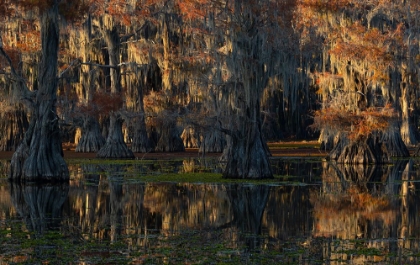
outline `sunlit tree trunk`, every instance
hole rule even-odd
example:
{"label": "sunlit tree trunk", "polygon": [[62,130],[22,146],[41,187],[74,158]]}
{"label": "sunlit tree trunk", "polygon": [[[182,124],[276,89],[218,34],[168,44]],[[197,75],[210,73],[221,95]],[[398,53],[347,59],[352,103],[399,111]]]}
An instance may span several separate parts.
{"label": "sunlit tree trunk", "polygon": [[64,181],[69,179],[69,172],[65,161],[64,161],[59,129],[58,122],[59,119],[56,113],[57,71],[57,63],[59,43],[58,5],[54,5],[53,7],[43,12],[41,16],[41,40],[42,44],[41,57],[41,61],[39,67],[39,78],[38,89],[31,118],[30,124],[23,141],[12,157],[11,166],[10,178],[15,180],[30,181],[48,180],[53,181]]}
{"label": "sunlit tree trunk", "polygon": [[414,109],[411,103],[411,92],[414,88],[412,82],[412,73],[406,73],[406,70],[402,70],[401,91],[401,115],[402,121],[400,130],[402,139],[407,146],[413,146],[417,144],[417,141],[415,133],[415,127],[414,129],[412,118],[410,114],[414,112]]}
{"label": "sunlit tree trunk", "polygon": [[[176,116],[161,112],[160,114],[163,120],[159,129],[159,139],[154,150],[165,152],[183,152],[185,149],[181,136],[182,131],[177,127]],[[162,70],[162,89],[166,98],[166,99],[171,106],[178,104],[178,102],[173,103],[171,101],[178,97],[174,92],[173,71],[170,61],[171,49],[169,26],[168,18],[164,15],[161,22],[162,31],[161,35],[163,47]],[[168,110],[169,113],[176,110]]]}

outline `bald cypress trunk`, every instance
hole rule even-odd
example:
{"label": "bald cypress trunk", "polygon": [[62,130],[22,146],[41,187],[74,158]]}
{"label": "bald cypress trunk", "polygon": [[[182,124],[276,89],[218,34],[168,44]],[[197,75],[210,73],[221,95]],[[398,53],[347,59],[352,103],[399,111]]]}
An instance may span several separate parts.
{"label": "bald cypress trunk", "polygon": [[98,152],[102,147],[105,143],[105,140],[101,133],[100,127],[98,121],[93,117],[89,117],[91,116],[85,118],[82,129],[82,135],[76,147],[75,151],[78,152]]}
{"label": "bald cypress trunk", "polygon": [[122,126],[123,122],[120,116],[115,113],[111,113],[110,118],[110,124],[108,136],[105,144],[97,153],[96,157],[101,158],[128,158],[130,159],[135,157],[133,153],[127,146],[124,141],[124,137],[122,133]]}
{"label": "bald cypress trunk", "polygon": [[258,106],[247,109],[244,119],[243,126],[240,126],[239,130],[234,130],[230,135],[229,140],[230,142],[227,146],[227,152],[225,151],[224,155],[227,159],[227,163],[223,175],[224,178],[249,178],[253,179],[272,178],[273,176],[269,159],[269,150],[262,136],[261,123]]}
{"label": "bald cypress trunk", "polygon": [[[110,126],[108,136],[104,145],[97,154],[97,158],[134,158],[134,155],[130,149],[126,145],[122,131],[123,119],[116,109],[110,115]],[[110,71],[111,93],[117,97],[121,97],[121,88],[119,60],[119,54],[120,40],[117,28],[113,27],[111,30],[105,29],[101,30],[108,48],[109,63],[111,67]]]}
{"label": "bald cypress trunk", "polygon": [[[226,168],[223,173],[223,178],[251,178],[256,179],[269,178],[273,177],[269,159],[269,152],[265,140],[263,139],[260,103],[262,93],[268,82],[268,79],[273,69],[273,54],[267,40],[268,36],[259,29],[258,7],[251,1],[242,1],[236,0],[234,3],[234,10],[231,19],[241,24],[240,29],[229,33],[229,41],[232,48],[232,53],[229,58],[228,65],[232,73],[232,85],[226,88],[230,88],[229,100],[231,116],[230,122],[227,126],[230,130],[225,130],[230,136],[230,144],[227,145],[228,151]],[[262,6],[268,3],[262,2]]]}
{"label": "bald cypress trunk", "polygon": [[45,11],[41,16],[41,38],[42,46],[41,61],[39,67],[39,80],[33,112],[31,114],[31,120],[29,128],[25,135],[24,140],[12,157],[11,166],[11,171],[9,177],[14,180],[31,181],[40,181],[44,180],[53,181],[67,181],[69,178],[69,172],[63,156],[60,134],[58,123],[58,117],[56,113],[57,71],[57,65],[59,42],[58,8],[55,4],[53,7]]}

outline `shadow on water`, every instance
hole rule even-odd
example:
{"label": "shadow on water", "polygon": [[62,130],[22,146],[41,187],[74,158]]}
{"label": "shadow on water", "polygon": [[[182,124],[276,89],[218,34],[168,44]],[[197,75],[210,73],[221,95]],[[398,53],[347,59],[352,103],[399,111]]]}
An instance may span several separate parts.
{"label": "shadow on water", "polygon": [[139,164],[77,164],[70,167],[72,176],[69,185],[49,185],[37,186],[0,183],[0,233],[7,236],[0,238],[0,263],[13,264],[19,256],[23,263],[97,264],[110,263],[170,264],[189,263],[271,264],[275,263],[318,264],[419,263],[420,215],[418,190],[419,168],[416,160],[398,161],[392,165],[372,167],[354,167],[303,160],[276,160],[274,166],[281,176],[296,176],[303,185],[281,182],[277,185],[272,184],[156,182],[127,181],[127,175],[140,174],[157,174],[166,170],[183,174],[190,172],[202,172],[207,167],[216,170],[217,166],[191,159],[174,163],[158,161]]}

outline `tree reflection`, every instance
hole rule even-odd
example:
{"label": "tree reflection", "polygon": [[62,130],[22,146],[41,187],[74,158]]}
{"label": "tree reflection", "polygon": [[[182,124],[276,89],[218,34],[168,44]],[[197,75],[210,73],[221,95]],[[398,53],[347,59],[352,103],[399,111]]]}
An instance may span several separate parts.
{"label": "tree reflection", "polygon": [[[233,220],[223,226],[224,228],[229,227],[238,229],[239,237],[243,237],[245,241],[248,251],[254,251],[260,248],[261,244],[261,236],[260,238],[263,213],[267,203],[270,187],[265,185],[254,185],[234,184],[226,185],[228,197],[231,204],[233,215]],[[241,238],[238,239],[242,242]]]}
{"label": "tree reflection", "polygon": [[10,192],[13,204],[17,212],[24,220],[28,229],[37,232],[37,234],[42,234],[47,231],[52,230],[56,230],[60,227],[60,223],[62,218],[62,208],[64,203],[67,198],[69,189],[69,185],[64,183],[62,184],[51,184],[35,185],[23,184],[11,182],[10,185]]}
{"label": "tree reflection", "polygon": [[[69,185],[64,183],[55,184],[32,185],[10,182],[10,193],[12,202],[17,212],[24,220],[26,227],[29,231],[34,232],[33,236],[36,238],[42,239],[45,234],[50,231],[58,231],[61,225],[63,204],[67,198],[69,190]],[[40,261],[48,257],[56,256],[58,251],[57,246],[51,245],[49,241],[44,239],[39,241],[39,243],[34,247],[33,256],[33,261]]]}
{"label": "tree reflection", "polygon": [[[402,176],[407,161],[398,161],[391,166],[382,167],[378,166],[367,167],[359,166],[338,165],[327,163],[323,163],[322,186],[320,192],[311,194],[311,201],[314,206],[314,223],[313,237],[332,237],[344,240],[366,239],[368,243],[362,247],[378,249],[384,253],[395,253],[399,236],[398,220],[400,219],[398,208],[398,198]],[[328,260],[341,260],[349,258],[345,253],[351,250],[356,251],[361,246],[356,243],[350,243],[343,241],[339,244],[332,244],[331,241],[325,241],[323,253]],[[393,238],[385,242],[372,240],[373,239]],[[370,262],[367,256],[365,262]]]}

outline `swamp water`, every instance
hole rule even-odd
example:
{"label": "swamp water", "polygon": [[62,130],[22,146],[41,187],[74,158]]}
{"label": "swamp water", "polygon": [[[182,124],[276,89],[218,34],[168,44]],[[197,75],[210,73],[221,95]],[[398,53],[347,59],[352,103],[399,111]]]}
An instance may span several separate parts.
{"label": "swamp water", "polygon": [[399,161],[383,167],[341,167],[314,159],[272,159],[272,165],[276,175],[274,180],[259,182],[221,180],[220,167],[216,160],[206,159],[201,160],[193,159],[170,161],[110,161],[88,160],[68,161],[72,180],[67,185],[21,185],[9,183],[5,177],[7,161],[0,162],[2,173],[0,180],[0,264],[415,264],[420,263],[420,177],[419,160]]}

